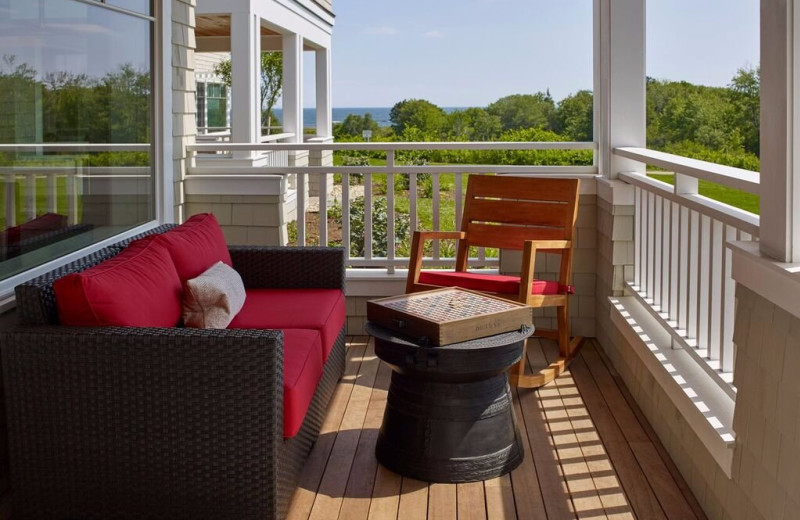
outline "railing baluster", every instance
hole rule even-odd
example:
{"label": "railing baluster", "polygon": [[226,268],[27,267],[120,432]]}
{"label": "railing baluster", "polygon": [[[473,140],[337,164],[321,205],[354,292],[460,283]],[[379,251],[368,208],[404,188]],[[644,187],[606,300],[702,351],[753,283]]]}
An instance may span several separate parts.
{"label": "railing baluster", "polygon": [[329,241],[328,234],[328,219],[327,214],[328,210],[327,191],[327,184],[328,174],[319,174],[319,185],[318,189],[319,197],[319,246],[327,246]]}
{"label": "railing baluster", "polygon": [[670,223],[671,228],[670,247],[669,278],[669,312],[670,320],[677,322],[678,318],[678,304],[679,272],[680,232],[680,214],[681,210],[680,205],[674,202],[670,202],[670,210],[671,214]]}
{"label": "railing baluster", "polygon": [[301,246],[308,245],[306,241],[306,195],[307,191],[306,186],[306,173],[298,173],[296,176],[297,216],[297,244]]}
{"label": "railing baluster", "polygon": [[735,305],[735,283],[731,275],[731,258],[732,252],[726,247],[726,243],[737,239],[737,234],[736,229],[730,226],[725,226],[725,239],[723,245],[723,254],[722,258],[723,264],[721,275],[723,279],[722,285],[721,338],[720,367],[723,372],[733,372],[734,364],[734,347],[732,338],[733,336]]}
{"label": "railing baluster", "polygon": [[[387,214],[387,256],[388,262],[387,271],[390,275],[395,272],[395,266],[393,262],[396,255],[396,245],[395,241],[396,231],[396,227],[394,181],[394,173],[387,171],[386,178]],[[395,154],[394,150],[387,150],[387,168],[393,168],[395,165]]]}
{"label": "railing baluster", "polygon": [[652,303],[655,286],[654,288],[655,265],[655,211],[655,195],[652,193],[648,193],[647,212],[647,256],[646,260],[647,272],[646,294]]}
{"label": "railing baluster", "polygon": [[[710,225],[712,236],[709,246],[711,255],[710,257],[709,286],[710,295],[709,300],[709,331],[709,360],[719,360],[721,356],[721,336],[723,284],[723,260],[725,244],[723,237],[723,224],[714,218]],[[713,318],[719,318],[718,322]]]}
{"label": "railing baluster", "polygon": [[697,346],[699,339],[698,311],[699,305],[699,287],[700,245],[701,241],[700,224],[700,216],[697,212],[690,210],[688,215],[689,239],[688,255],[689,253],[688,282],[687,329],[688,337],[694,340]]}
{"label": "railing baluster", "polygon": [[372,210],[373,206],[372,195],[372,173],[365,173],[363,177],[364,189],[364,238],[364,258],[369,260],[373,258],[373,242],[372,238],[373,220]]}
{"label": "railing baluster", "polygon": [[67,206],[68,224],[73,225],[78,223],[78,204],[79,192],[81,188],[79,179],[81,179],[83,171],[82,161],[76,161],[76,165],[74,173],[68,174],[66,180],[67,185],[66,189],[67,195]]}
{"label": "railing baluster", "polygon": [[57,202],[58,198],[57,187],[57,178],[55,173],[50,173],[46,175],[47,191],[47,208],[49,212],[54,213],[58,213]]}
{"label": "railing baluster", "polygon": [[5,206],[6,210],[5,215],[5,223],[6,227],[11,227],[16,225],[16,178],[14,174],[10,173],[4,177],[4,186]]}
{"label": "railing baluster", "polygon": [[418,200],[417,177],[417,173],[409,173],[409,202],[410,224],[411,232],[419,230],[418,223],[418,215],[417,206]]}
{"label": "railing baluster", "polygon": [[698,348],[708,351],[709,346],[709,321],[710,299],[710,281],[709,277],[711,268],[711,219],[704,215],[700,215],[700,252],[699,259],[700,263],[698,271],[699,275],[698,316]]}
{"label": "railing baluster", "polygon": [[344,172],[341,177],[342,187],[342,242],[345,249],[345,257],[347,261],[351,258],[350,221],[351,210],[350,199],[350,175]]}
{"label": "railing baluster", "polygon": [[36,173],[32,173],[25,177],[25,202],[23,210],[26,220],[32,220],[37,216],[36,197],[37,188],[36,183]]}
{"label": "railing baluster", "polygon": [[395,241],[396,231],[395,199],[394,188],[394,173],[387,173],[387,257],[389,264],[386,271],[390,274],[395,273],[395,266],[393,262],[396,255],[396,245]]}
{"label": "railing baluster", "polygon": [[678,251],[679,259],[677,271],[678,277],[677,288],[678,312],[677,316],[678,328],[688,332],[689,328],[688,317],[690,296],[691,292],[690,287],[690,279],[691,275],[689,266],[691,251],[690,252],[691,244],[690,209],[681,206],[679,214],[679,244]]}
{"label": "railing baluster", "polygon": [[635,285],[641,289],[642,281],[642,263],[643,259],[642,250],[642,239],[643,235],[642,226],[643,213],[642,208],[642,189],[638,187],[634,187],[634,202],[635,206],[634,223],[634,279]]}
{"label": "railing baluster", "polygon": [[[432,228],[437,231],[441,230],[440,221],[440,211],[439,174],[431,174],[432,182]],[[433,257],[436,261],[440,259],[440,241],[433,241]]]}
{"label": "railing baluster", "polygon": [[661,244],[664,236],[662,224],[662,213],[661,209],[662,203],[662,198],[656,195],[654,199],[654,203],[653,214],[654,222],[652,239],[653,243],[653,253],[652,257],[653,273],[653,282],[651,287],[650,296],[652,300],[652,305],[660,309],[661,303],[660,299],[661,293],[661,270],[663,259]]}
{"label": "railing baluster", "polygon": [[455,229],[460,229],[461,222],[463,213],[463,201],[464,197],[463,190],[463,180],[462,178],[463,174],[456,173],[454,174],[455,180]]}

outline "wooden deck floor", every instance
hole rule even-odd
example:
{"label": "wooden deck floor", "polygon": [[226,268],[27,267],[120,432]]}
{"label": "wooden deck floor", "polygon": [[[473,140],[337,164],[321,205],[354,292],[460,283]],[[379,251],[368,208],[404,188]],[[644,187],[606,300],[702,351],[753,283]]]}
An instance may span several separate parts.
{"label": "wooden deck floor", "polygon": [[[676,519],[705,518],[703,512],[652,430],[594,341],[587,341],[568,373],[540,390],[514,390],[514,404],[525,447],[525,461],[509,475],[482,482],[462,484],[430,484],[397,475],[378,464],[373,453],[383,413],[391,369],[375,357],[371,340],[349,337],[347,370],[335,393],[319,439],[312,452],[291,503],[289,519],[357,520],[362,519],[521,519],[603,518]],[[555,356],[555,345],[545,341],[530,340],[528,361],[538,367]]]}

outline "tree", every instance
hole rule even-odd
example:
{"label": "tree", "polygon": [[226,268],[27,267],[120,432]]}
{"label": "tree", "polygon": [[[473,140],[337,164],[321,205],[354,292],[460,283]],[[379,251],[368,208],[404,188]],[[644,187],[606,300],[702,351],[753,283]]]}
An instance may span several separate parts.
{"label": "tree", "polygon": [[729,85],[731,102],[729,122],[741,130],[744,148],[749,152],[760,155],[760,67],[754,68],[745,68],[739,69]]}
{"label": "tree", "polygon": [[[267,134],[271,133],[271,128],[274,117],[272,110],[281,94],[283,74],[282,59],[282,52],[262,52],[261,59],[261,87],[260,92],[262,115],[262,125],[267,127]],[[214,66],[214,72],[222,77],[224,83],[229,87],[232,85],[232,65],[231,60],[225,60]]]}
{"label": "tree", "polygon": [[566,136],[575,141],[593,141],[593,113],[594,109],[592,92],[588,90],[582,90],[561,100],[558,104],[553,116],[553,120],[551,124],[552,130],[558,133]]}
{"label": "tree", "polygon": [[504,97],[487,106],[487,113],[499,117],[504,130],[527,128],[540,128],[549,129],[549,123],[555,110],[555,105],[549,93],[539,92],[535,94],[517,94]]}
{"label": "tree", "polygon": [[439,107],[425,100],[419,99],[409,99],[396,103],[392,108],[390,112],[390,120],[392,123],[392,127],[397,135],[403,134],[407,128],[414,127],[429,135],[439,135],[444,127],[446,122],[446,113]]}
{"label": "tree", "polygon": [[362,116],[355,114],[348,114],[342,122],[334,126],[334,136],[338,138],[345,136],[362,137],[362,132],[366,130],[372,131],[374,135],[379,129],[378,123],[373,118],[371,113],[367,113]]}
{"label": "tree", "polygon": [[449,140],[482,141],[489,141],[501,133],[502,127],[499,117],[489,114],[484,108],[473,107],[462,110],[457,110],[447,115],[447,124],[446,135]]}

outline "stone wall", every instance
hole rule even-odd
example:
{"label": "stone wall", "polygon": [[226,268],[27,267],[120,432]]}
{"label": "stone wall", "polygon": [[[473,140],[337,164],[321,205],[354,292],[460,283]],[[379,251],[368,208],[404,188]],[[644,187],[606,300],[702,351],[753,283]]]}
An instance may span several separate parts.
{"label": "stone wall", "polygon": [[[619,335],[610,319],[610,304],[607,297],[623,295],[625,281],[633,280],[634,270],[634,212],[633,187],[620,182],[601,179],[597,181],[598,185],[596,234],[597,250],[595,302],[598,319],[597,324],[596,336],[602,345],[616,345]],[[606,349],[610,357],[616,363],[613,349]]]}
{"label": "stone wall", "polygon": [[213,213],[222,227],[227,243],[231,245],[285,245],[287,238],[287,223],[282,209],[289,204],[285,195],[186,195],[185,215],[207,212]]}
{"label": "stone wall", "polygon": [[195,95],[196,89],[194,72],[195,26],[195,12],[196,0],[172,0],[172,121],[173,175],[175,221],[180,222],[185,218],[183,183],[187,167],[186,145],[195,144],[196,128],[196,104]]}

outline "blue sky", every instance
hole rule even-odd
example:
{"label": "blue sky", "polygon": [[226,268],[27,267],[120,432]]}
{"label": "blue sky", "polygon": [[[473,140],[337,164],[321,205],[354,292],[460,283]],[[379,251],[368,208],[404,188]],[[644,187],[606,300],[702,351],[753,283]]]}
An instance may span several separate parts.
{"label": "blue sky", "polygon": [[[333,0],[336,19],[333,44],[333,105],[337,107],[390,106],[404,98],[423,98],[442,106],[483,106],[505,95],[549,90],[557,101],[576,90],[592,88],[592,0]],[[649,76],[720,86],[727,84],[739,67],[758,65],[758,0],[647,0],[647,71]],[[307,106],[313,105],[313,95],[306,94]]]}

